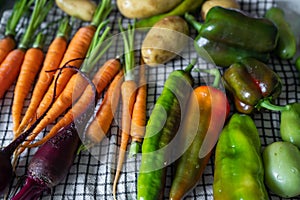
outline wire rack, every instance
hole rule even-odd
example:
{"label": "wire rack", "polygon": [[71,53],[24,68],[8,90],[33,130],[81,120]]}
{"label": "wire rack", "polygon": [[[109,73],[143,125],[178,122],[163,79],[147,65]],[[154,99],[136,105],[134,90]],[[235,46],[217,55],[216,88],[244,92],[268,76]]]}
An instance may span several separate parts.
{"label": "wire rack", "polygon": [[[119,127],[121,115],[119,110],[118,110],[108,135],[100,145],[91,152],[83,151],[76,158],[73,165],[64,180],[52,190],[50,194],[45,194],[40,199],[113,199],[112,194],[112,188],[119,145],[120,142]],[[161,92],[165,81],[169,73],[176,69],[183,69],[194,55],[193,52],[193,46],[190,44],[183,54],[183,57],[178,57],[174,60],[169,62],[165,65],[154,68],[147,67],[148,90],[147,105],[147,116],[148,118],[157,98]],[[276,103],[280,105],[295,102],[300,100],[300,92],[299,73],[296,69],[292,60],[285,61],[272,57],[268,64],[281,78],[283,82],[283,90]],[[252,114],[261,137],[262,148],[275,141],[280,140],[279,130],[280,118],[280,113],[267,111]],[[140,157],[134,158],[127,158],[122,171],[118,186],[118,199],[136,199],[136,185],[138,173]],[[11,111],[13,96],[14,86],[12,86],[5,95],[5,98],[0,100],[0,147],[6,146],[13,139]],[[184,198],[188,200],[197,199],[213,199],[212,189],[214,166],[214,154],[212,154],[210,160],[198,185]],[[278,4],[273,0],[240,0],[239,2],[242,10],[256,16],[262,16],[267,9]],[[11,183],[8,191],[10,195],[16,189],[19,178],[26,173],[26,167],[37,149],[28,149],[22,154],[18,160],[14,178]],[[44,23],[41,30],[47,32],[46,44],[44,50],[46,52],[48,46],[54,37],[57,29],[57,22],[51,25]],[[119,34],[118,21],[122,17],[115,6],[110,16],[110,24],[113,34]],[[47,18],[47,22],[52,22],[61,19],[65,14],[55,6],[50,12]],[[171,181],[174,169],[171,164],[167,169],[167,178],[165,188],[165,199],[167,199],[171,185]],[[120,47],[117,40],[114,46],[105,54],[104,59],[110,58],[118,55],[123,47]],[[193,72],[192,75],[195,80],[195,86],[208,83],[206,82],[211,80],[198,72]],[[3,14],[0,22],[0,36],[4,35],[4,28],[11,11],[8,9]],[[21,36],[28,22],[28,18],[23,18],[18,26],[17,40]],[[137,33],[135,40],[138,50],[143,40],[145,33]],[[72,36],[80,26],[82,26],[86,24],[76,19],[72,26]],[[201,60],[198,65],[210,68],[210,64]],[[281,198],[269,192],[270,199],[281,199]],[[132,21],[124,18],[122,22],[124,26]],[[31,94],[26,98],[25,107],[29,104]],[[44,130],[42,134],[46,134],[50,129],[51,125]],[[136,60],[139,60],[139,50],[136,53]],[[191,30],[191,38],[197,34]],[[95,151],[99,157],[95,157]]]}

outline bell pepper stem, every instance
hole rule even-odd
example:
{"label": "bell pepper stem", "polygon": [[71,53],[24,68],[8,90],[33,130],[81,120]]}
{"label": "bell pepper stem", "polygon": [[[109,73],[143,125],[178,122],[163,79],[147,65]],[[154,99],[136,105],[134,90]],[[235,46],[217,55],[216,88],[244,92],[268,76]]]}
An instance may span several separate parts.
{"label": "bell pepper stem", "polygon": [[191,63],[183,70],[189,73],[191,72],[191,71],[194,67],[197,61],[196,59],[192,59]]}
{"label": "bell pepper stem", "polygon": [[280,106],[272,104],[269,99],[264,99],[260,101],[256,106],[256,108],[265,108],[272,111],[285,111],[290,109],[290,105],[288,104],[284,106]]}
{"label": "bell pepper stem", "polygon": [[217,88],[218,88],[221,80],[221,75],[218,69],[214,68],[215,69],[199,69],[200,72],[203,72],[208,73],[214,76],[215,78],[213,84],[210,86]]}
{"label": "bell pepper stem", "polygon": [[202,25],[202,24],[197,21],[194,16],[191,15],[187,13],[185,13],[185,19],[186,19],[188,23],[190,23],[193,27],[195,29],[199,32],[200,32]]}

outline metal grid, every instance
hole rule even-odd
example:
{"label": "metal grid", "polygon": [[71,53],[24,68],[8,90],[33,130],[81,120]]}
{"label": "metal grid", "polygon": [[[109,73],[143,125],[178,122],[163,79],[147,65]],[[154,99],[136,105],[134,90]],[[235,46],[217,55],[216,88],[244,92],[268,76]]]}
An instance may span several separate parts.
{"label": "metal grid", "polygon": [[[51,194],[46,194],[40,199],[112,199],[112,187],[117,157],[120,140],[119,132],[120,116],[119,110],[112,125],[108,137],[103,141],[99,147],[94,149],[101,158],[96,158],[88,152],[81,152],[76,158],[73,165],[65,179],[51,191]],[[273,57],[268,64],[279,74],[283,81],[283,90],[277,102],[282,105],[300,100],[299,74],[292,61],[283,61]],[[187,63],[182,57],[177,59],[157,68],[147,68],[148,88],[147,108],[148,110],[147,115],[149,116],[152,108],[163,87],[163,84],[169,73],[175,69],[181,69],[185,67]],[[280,140],[279,131],[280,117],[280,113],[266,111],[252,114],[261,137],[262,146],[264,147],[274,141]],[[118,199],[136,199],[136,183],[138,172],[140,157],[136,159],[127,158],[119,181],[118,190]],[[12,86],[6,94],[4,99],[0,99],[0,146],[6,146],[13,138],[12,130],[11,109],[13,97],[14,86]],[[190,192],[186,199],[213,199],[212,191],[214,164],[213,166],[214,154],[213,154],[205,170],[201,180],[193,191]],[[262,16],[266,9],[277,4],[274,0],[241,0],[240,3],[242,10],[258,16]],[[17,163],[16,176],[12,182],[9,189],[10,194],[15,188],[19,177],[25,174],[27,166],[36,149],[29,149],[22,154]],[[115,7],[110,16],[110,24],[113,34],[119,33],[117,20],[122,17]],[[171,184],[171,180],[174,170],[172,166],[168,166],[167,177],[165,192],[165,199],[167,199]],[[46,21],[54,21],[61,18],[64,14],[56,7],[49,14]],[[47,37],[45,51],[55,35],[57,25],[47,27]],[[4,28],[10,12],[8,9],[1,18],[0,29],[0,35],[4,35]],[[118,54],[122,47],[116,45],[110,48],[105,58],[109,58]],[[203,75],[196,72],[192,74],[195,79],[195,86],[203,84]],[[24,27],[26,27],[27,20],[23,19],[18,28],[20,31],[17,38],[19,38]],[[85,24],[78,21],[74,21],[72,36],[78,28]],[[141,34],[136,37],[136,43],[141,44],[144,36],[145,35]],[[282,199],[271,193],[268,193],[271,199]],[[132,20],[123,19],[123,24],[125,25]],[[30,93],[26,100],[26,106],[30,102]],[[44,130],[44,133],[49,132],[51,125]],[[199,65],[210,66],[206,62]],[[139,61],[139,54],[137,51],[136,57]],[[191,51],[192,45],[186,50]],[[189,53],[187,59],[192,57]],[[192,38],[196,33],[192,32]],[[42,26],[46,27],[47,23]]]}

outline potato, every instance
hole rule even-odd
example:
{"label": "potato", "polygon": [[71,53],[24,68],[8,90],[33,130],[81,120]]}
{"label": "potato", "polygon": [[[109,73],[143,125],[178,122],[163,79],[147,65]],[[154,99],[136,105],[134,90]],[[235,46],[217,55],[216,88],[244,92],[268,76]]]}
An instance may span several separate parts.
{"label": "potato", "polygon": [[182,0],[117,0],[117,6],[122,15],[123,15],[128,18],[145,18],[159,14],[166,12],[177,6]]}
{"label": "potato", "polygon": [[205,21],[206,15],[211,8],[215,6],[220,6],[226,8],[233,8],[240,9],[240,7],[238,3],[234,0],[207,0],[209,1],[205,1],[202,6],[201,13],[201,14],[202,17]]}
{"label": "potato", "polygon": [[149,31],[143,41],[141,49],[142,56],[145,63],[150,66],[156,66],[160,64],[163,64],[167,62],[172,59],[181,52],[188,42],[188,36],[187,36],[189,32],[188,25],[185,20],[178,16],[171,16],[162,19],[155,24]]}
{"label": "potato", "polygon": [[56,3],[58,7],[66,13],[71,16],[73,16],[85,21],[91,21],[93,17],[93,15],[95,11],[97,6],[95,2],[91,0],[56,0]]}

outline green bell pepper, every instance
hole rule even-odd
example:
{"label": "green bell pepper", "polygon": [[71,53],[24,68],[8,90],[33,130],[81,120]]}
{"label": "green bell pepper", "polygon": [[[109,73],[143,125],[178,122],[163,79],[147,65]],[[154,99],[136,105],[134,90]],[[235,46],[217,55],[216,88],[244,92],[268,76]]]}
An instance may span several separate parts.
{"label": "green bell pepper", "polygon": [[[194,17],[188,14],[185,15],[186,20],[200,33],[196,39],[195,46],[199,46],[204,48],[212,58],[217,57],[214,55],[220,53],[213,49],[206,49],[205,45],[201,46],[201,43],[197,41],[202,37],[213,43],[217,47],[223,44],[232,48],[236,48],[236,51],[229,51],[231,57],[236,57],[235,62],[241,57],[253,57],[261,60],[262,54],[266,54],[266,58],[262,59],[263,62],[268,58],[268,54],[274,50],[277,44],[278,36],[278,29],[272,22],[264,18],[255,18],[247,15],[236,9],[231,9],[215,6],[209,10],[204,23],[200,23],[195,20]],[[215,64],[219,66],[228,66],[228,64],[224,64],[214,59]],[[239,53],[241,49],[245,51],[240,55]],[[221,53],[225,53],[222,50]],[[201,53],[197,52],[201,55]]]}
{"label": "green bell pepper", "polygon": [[221,133],[216,147],[215,158],[214,183],[213,184],[213,195],[215,200],[226,200],[241,199],[246,200],[269,199],[264,184],[264,170],[261,155],[261,145],[259,136],[254,121],[247,115],[234,113],[230,120]]}
{"label": "green bell pepper", "polygon": [[265,182],[267,186],[272,192],[281,197],[286,198],[296,197],[296,196],[300,195],[300,152],[298,148],[294,145],[289,142],[278,141],[268,145],[264,150],[262,156],[263,156],[263,160],[265,171]]}
{"label": "green bell pepper", "polygon": [[241,48],[230,46],[224,43],[218,42],[213,41],[203,37],[199,34],[195,39],[195,44],[194,46],[197,53],[204,59],[209,62],[214,63],[218,66],[223,67],[227,67],[234,63],[241,61],[242,59],[250,57],[255,58],[263,62],[268,62],[270,55],[269,53],[261,53]]}
{"label": "green bell pepper", "polygon": [[232,64],[224,73],[223,78],[226,89],[232,94],[237,111],[248,114],[256,109],[260,110],[260,102],[264,99],[274,100],[280,95],[282,87],[282,83],[280,78],[270,67],[263,63],[253,58],[246,58],[237,63]]}

